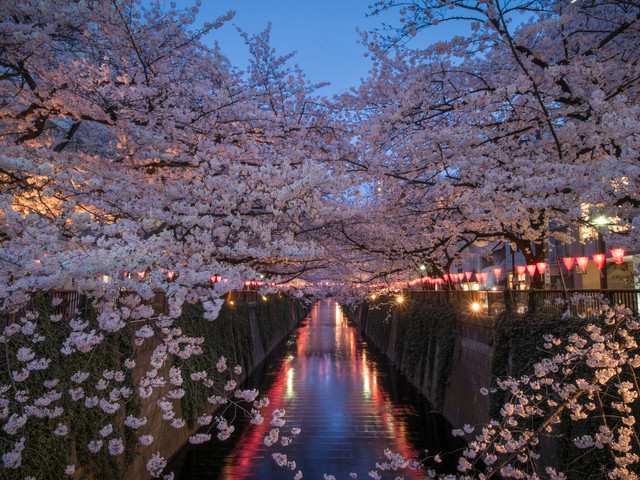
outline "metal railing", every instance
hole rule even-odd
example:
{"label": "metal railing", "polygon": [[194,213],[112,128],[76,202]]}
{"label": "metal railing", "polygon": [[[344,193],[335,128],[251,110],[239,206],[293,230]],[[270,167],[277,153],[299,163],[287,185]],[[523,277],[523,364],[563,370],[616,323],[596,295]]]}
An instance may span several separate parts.
{"label": "metal railing", "polygon": [[600,314],[601,307],[605,302],[611,306],[623,305],[630,309],[634,315],[638,315],[640,311],[640,290],[612,290],[581,290],[575,289],[561,290],[514,290],[510,291],[456,290],[439,290],[411,291],[410,295],[433,302],[455,304],[463,311],[475,311],[482,314],[493,316],[505,311],[508,300],[514,313],[525,314],[533,304],[540,310],[550,313],[562,315],[569,309],[570,315],[585,318],[597,318]]}

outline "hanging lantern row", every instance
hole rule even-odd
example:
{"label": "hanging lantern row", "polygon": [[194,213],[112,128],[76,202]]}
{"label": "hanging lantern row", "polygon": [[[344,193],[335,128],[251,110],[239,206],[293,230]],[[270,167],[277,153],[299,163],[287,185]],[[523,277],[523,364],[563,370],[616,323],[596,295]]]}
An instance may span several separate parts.
{"label": "hanging lantern row", "polygon": [[[579,270],[586,271],[588,266],[589,257],[585,256],[579,257],[563,257],[563,262],[567,271],[571,271],[575,263],[577,263]],[[625,250],[621,248],[611,249],[610,252],[615,264],[621,264],[624,258]],[[594,263],[598,269],[602,269],[605,265],[606,261],[606,254],[601,253],[591,255]]]}
{"label": "hanging lantern row", "polygon": [[547,265],[545,262],[539,262],[535,264],[524,265],[520,265],[516,266],[516,269],[518,276],[524,276],[526,271],[529,275],[533,277],[537,272],[542,275],[546,272]]}
{"label": "hanging lantern row", "polygon": [[[214,275],[209,278],[209,280],[212,284],[221,283],[227,283],[228,279],[223,277],[219,275]],[[245,286],[262,286],[266,284],[261,281],[244,281]],[[168,280],[172,281],[176,278],[177,274],[174,270],[167,270],[166,275]],[[144,279],[147,274],[146,270],[136,272],[136,274],[140,279]],[[125,271],[123,275],[124,278],[131,278],[131,272]],[[278,286],[274,283],[269,283],[268,286]],[[160,271],[165,274],[165,269],[161,267]]]}

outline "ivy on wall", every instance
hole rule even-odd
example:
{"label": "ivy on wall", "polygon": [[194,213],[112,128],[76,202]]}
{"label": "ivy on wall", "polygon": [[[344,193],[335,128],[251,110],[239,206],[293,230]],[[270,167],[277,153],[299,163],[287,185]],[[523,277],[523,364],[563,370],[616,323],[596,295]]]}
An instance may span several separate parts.
{"label": "ivy on wall", "polygon": [[362,313],[361,317],[362,327],[365,334],[380,350],[385,351],[389,341],[391,326],[391,299],[387,297],[379,297],[378,300],[362,305]]}
{"label": "ivy on wall", "polygon": [[[30,417],[22,434],[29,449],[18,469],[2,471],[1,478],[20,479],[32,476],[36,478],[51,478],[52,472],[63,472],[67,465],[77,464],[75,479],[108,479],[121,478],[137,454],[139,442],[135,431],[121,425],[127,415],[139,417],[141,409],[138,396],[132,394],[124,401],[125,409],[115,420],[98,408],[79,408],[84,401],[74,402],[66,390],[70,377],[78,371],[88,372],[90,377],[81,384],[85,392],[96,392],[97,383],[105,380],[104,373],[110,371],[122,372],[124,379],[119,386],[133,388],[132,370],[122,366],[123,361],[136,358],[136,350],[133,344],[134,327],[122,329],[117,335],[95,346],[90,355],[75,353],[64,355],[58,350],[71,331],[69,323],[55,318],[51,294],[41,294],[34,299],[31,309],[37,313],[38,332],[45,338],[34,344],[32,338],[19,333],[14,334],[10,343],[4,345],[11,350],[2,354],[3,358],[15,358],[17,350],[22,347],[30,347],[38,358],[48,358],[52,360],[47,370],[34,370],[19,386],[31,399],[45,397],[57,390],[62,396],[55,404],[63,408],[63,415],[53,419]],[[244,372],[251,372],[255,361],[249,314],[250,306],[245,302],[236,302],[235,305],[224,304],[216,321],[204,321],[202,305],[184,304],[182,316],[175,323],[186,335],[204,338],[203,355],[189,357],[188,366],[178,357],[173,357],[174,364],[182,367],[185,394],[181,401],[184,418],[193,426],[198,415],[208,405],[207,398],[210,392],[204,390],[201,383],[192,381],[190,375],[192,371],[215,370],[215,361],[224,354],[230,366],[241,365]],[[285,336],[293,326],[294,320],[289,297],[285,295],[270,295],[267,300],[256,305],[256,313],[261,332],[266,330],[270,345]],[[97,439],[108,440],[115,437],[123,438],[124,450],[121,455],[112,456],[104,445],[97,453],[91,453],[85,448],[74,448]],[[89,303],[81,314],[81,318],[89,323],[88,329],[99,330],[95,314]],[[10,370],[3,362],[0,366],[0,379],[3,384],[11,384]],[[60,437],[50,434],[61,423],[69,427],[69,434]],[[293,305],[298,314],[305,315],[308,310],[307,302],[297,300]],[[110,422],[114,429],[105,439],[98,431]],[[221,387],[224,380],[217,374],[209,376]],[[44,381],[60,380],[59,385],[44,387]]]}
{"label": "ivy on wall", "polygon": [[[122,477],[126,468],[136,455],[138,442],[134,431],[120,425],[98,408],[84,408],[84,400],[74,402],[65,389],[70,377],[80,370],[91,374],[82,384],[85,392],[96,392],[97,383],[104,380],[104,371],[123,371],[125,378],[121,385],[132,385],[131,369],[122,368],[121,362],[134,356],[132,329],[122,329],[111,343],[106,341],[96,345],[88,359],[86,354],[76,352],[69,355],[62,355],[60,347],[71,331],[68,322],[53,320],[52,294],[40,294],[33,300],[32,308],[38,315],[37,322],[38,330],[44,339],[34,344],[31,340],[20,333],[14,335],[11,342],[4,345],[9,351],[5,358],[15,358],[16,350],[22,347],[30,347],[38,358],[48,358],[52,360],[47,370],[34,370],[19,386],[31,399],[44,398],[53,391],[60,393],[62,397],[54,404],[64,409],[63,415],[53,419],[31,416],[22,434],[31,451],[23,457],[21,465],[17,470],[4,470],[2,478],[21,479],[30,476],[38,478],[50,478],[53,472],[63,472],[66,466],[75,463],[84,467],[77,470],[77,478],[110,479]],[[102,439],[99,430],[111,422],[114,431],[103,440],[119,437],[123,439],[124,453],[118,456],[111,456],[105,446],[96,453],[91,453],[85,448],[76,449],[75,445],[86,446],[91,440]],[[140,406],[134,394],[125,401],[125,415],[139,416]],[[81,317],[93,328],[98,329],[95,315],[89,305]],[[9,369],[3,364],[0,369],[0,378],[3,384],[10,384]],[[68,426],[68,434],[64,436],[50,435],[60,423]],[[59,385],[49,388],[44,386],[44,381],[60,380]]]}
{"label": "ivy on wall", "polygon": [[381,297],[363,306],[362,321],[364,333],[381,349],[386,352],[392,332],[392,308],[394,308],[397,322],[393,346],[394,356],[391,360],[398,365],[401,371],[419,388],[431,392],[431,400],[437,410],[442,408],[446,388],[452,369],[456,335],[458,310],[455,305],[425,302],[408,295],[401,305],[396,305],[390,297]]}
{"label": "ivy on wall", "polygon": [[262,345],[265,351],[269,351],[272,346],[275,338],[281,338],[282,333],[288,332],[293,325],[293,317],[289,297],[284,295],[270,295],[266,301],[259,299],[256,305],[256,312]]}
{"label": "ivy on wall", "polygon": [[[191,381],[190,374],[194,371],[206,371],[210,373],[209,378],[214,379],[214,386],[221,391],[227,378],[215,373],[215,362],[222,356],[226,357],[228,366],[240,365],[244,372],[251,372],[255,363],[254,350],[250,321],[250,309],[254,308],[259,330],[260,338],[266,353],[290,331],[294,324],[289,295],[268,295],[266,302],[260,297],[251,305],[245,301],[236,301],[232,306],[228,301],[224,304],[217,318],[212,321],[205,321],[203,315],[204,311],[201,305],[185,305],[181,316],[176,322],[186,335],[205,338],[202,346],[203,354],[188,359],[188,367],[181,359],[174,357],[175,365],[181,365],[184,382],[185,395],[181,398],[183,417],[188,423],[190,427],[194,426],[199,415],[211,407],[206,398],[212,393],[199,382]],[[303,314],[308,310],[300,300],[295,300],[294,307],[298,313]]]}
{"label": "ivy on wall", "polygon": [[[494,330],[494,348],[492,360],[492,378],[519,377],[532,374],[534,364],[549,356],[549,352],[543,348],[545,334],[550,334],[557,338],[566,338],[572,333],[583,332],[585,327],[594,321],[574,317],[562,322],[557,314],[546,313],[542,308],[534,308],[524,315],[517,315],[507,312],[500,315],[496,320]],[[602,478],[601,467],[612,462],[605,450],[591,450],[587,456],[584,450],[579,449],[573,444],[573,440],[598,430],[599,422],[587,419],[577,422],[570,419],[567,412],[550,436],[545,460],[554,463],[556,468],[564,472],[569,480],[580,480]],[[490,397],[490,418],[499,418],[501,408],[508,399],[508,392],[498,389]],[[583,366],[570,372],[567,377],[569,381],[587,377],[587,367]],[[640,419],[640,408],[636,405],[635,417]],[[604,412],[611,415],[615,412]]]}
{"label": "ivy on wall", "polygon": [[245,302],[235,302],[233,306],[225,302],[217,318],[211,322],[204,319],[204,309],[200,304],[192,305],[185,304],[181,315],[176,321],[176,326],[180,327],[185,335],[203,338],[202,349],[202,355],[190,357],[186,362],[174,356],[174,364],[181,367],[185,393],[181,400],[182,413],[189,426],[193,427],[199,415],[207,404],[207,398],[211,394],[208,388],[204,387],[201,382],[191,380],[190,376],[193,371],[209,371],[209,378],[214,381],[214,387],[221,391],[227,378],[217,374],[215,367],[216,361],[222,356],[226,357],[228,366],[240,365],[245,372],[251,370],[253,363],[253,346],[249,321],[249,305]]}

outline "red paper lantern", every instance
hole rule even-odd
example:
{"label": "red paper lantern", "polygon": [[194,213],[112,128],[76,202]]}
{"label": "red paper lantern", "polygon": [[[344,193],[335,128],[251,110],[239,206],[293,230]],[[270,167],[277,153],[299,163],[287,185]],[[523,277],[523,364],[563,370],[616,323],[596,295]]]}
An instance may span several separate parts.
{"label": "red paper lantern", "polygon": [[501,273],[502,269],[498,267],[497,267],[493,269],[493,272],[496,278],[496,281],[500,281],[499,280]]}
{"label": "red paper lantern", "polygon": [[613,259],[616,264],[622,264],[625,253],[625,250],[621,248],[617,248],[619,249],[611,249],[610,252]]}
{"label": "red paper lantern", "polygon": [[536,265],[539,273],[542,275],[544,274],[547,266],[545,262],[538,262]]}
{"label": "red paper lantern", "polygon": [[571,271],[575,262],[575,258],[571,257],[564,257],[563,260],[563,262],[567,271]]}
{"label": "red paper lantern", "polygon": [[477,282],[482,282],[482,280],[483,276],[481,272],[477,273],[475,273],[475,277]]}
{"label": "red paper lantern", "polygon": [[167,273],[167,277],[169,281],[172,281],[175,276],[175,272],[171,270],[170,269]]}
{"label": "red paper lantern", "polygon": [[526,270],[526,266],[519,265],[515,267],[519,276],[520,276],[524,275]]}
{"label": "red paper lantern", "polygon": [[589,258],[585,256],[581,257],[577,257],[576,260],[578,264],[579,269],[583,271],[586,271],[587,269]]}
{"label": "red paper lantern", "polygon": [[467,281],[468,283],[471,277],[472,273],[473,272],[468,271],[469,272],[464,272],[464,277],[465,275]]}
{"label": "red paper lantern", "polygon": [[449,275],[445,273],[444,275],[443,273],[443,277],[442,277],[445,282],[447,282],[449,279]]}
{"label": "red paper lantern", "polygon": [[140,279],[144,279],[146,275],[146,271],[141,271],[137,272],[137,274],[138,275]]}
{"label": "red paper lantern", "polygon": [[210,282],[214,284],[221,281],[221,276],[217,275],[213,275],[215,276],[211,276],[209,280],[210,280]]}
{"label": "red paper lantern", "polygon": [[526,268],[530,276],[534,276],[536,271],[536,265],[534,264],[530,265],[527,265]]}
{"label": "red paper lantern", "polygon": [[602,253],[600,254],[593,254],[592,257],[597,268],[600,269],[605,265],[606,258],[606,254]]}

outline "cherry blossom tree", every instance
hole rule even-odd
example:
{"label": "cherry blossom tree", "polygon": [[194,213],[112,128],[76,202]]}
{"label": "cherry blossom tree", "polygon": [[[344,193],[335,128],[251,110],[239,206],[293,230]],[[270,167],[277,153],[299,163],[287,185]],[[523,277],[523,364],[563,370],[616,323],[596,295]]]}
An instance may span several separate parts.
{"label": "cherry blossom tree", "polygon": [[[386,236],[379,242],[365,230],[359,229],[360,240],[347,231],[348,240],[368,251],[405,258],[412,265],[431,259],[443,267],[470,244],[491,246],[506,240],[521,249],[529,263],[543,258],[549,231],[568,225],[586,225],[601,214],[613,220],[608,236],[617,236],[619,241],[635,244],[638,238],[638,75],[638,2],[580,1],[404,1],[389,0],[376,3],[374,11],[398,9],[401,24],[364,37],[376,62],[371,77],[350,100],[361,152],[353,169],[369,176],[369,184],[378,186],[376,196],[377,223],[388,222],[397,240]],[[424,48],[419,44],[421,31],[430,28],[447,36],[447,27],[455,25],[460,34]],[[567,233],[554,233],[562,240],[569,240]]]}
{"label": "cherry blossom tree", "polygon": [[[221,295],[263,275],[294,277],[322,263],[323,248],[306,234],[327,212],[327,190],[342,177],[328,174],[328,165],[341,148],[328,109],[298,69],[289,67],[290,56],[278,57],[269,45],[269,30],[255,36],[244,35],[254,58],[246,74],[235,69],[217,48],[208,48],[202,39],[233,16],[229,12],[197,31],[192,28],[198,7],[180,11],[159,1],[146,8],[140,1],[23,1],[5,4],[0,40],[0,179],[2,183],[0,235],[0,306],[5,314],[15,313],[15,323],[4,326],[0,333],[9,370],[0,387],[3,461],[6,469],[18,469],[24,452],[34,455],[23,434],[33,423],[49,417],[53,435],[65,435],[75,426],[66,424],[64,407],[71,399],[79,408],[100,409],[111,420],[94,440],[74,448],[94,453],[106,447],[115,457],[124,451],[121,428],[134,430],[144,425],[145,419],[127,416],[124,425],[118,420],[134,398],[148,398],[156,389],[164,389],[158,405],[174,428],[183,428],[185,422],[175,416],[172,403],[184,394],[179,372],[170,369],[172,355],[184,361],[201,353],[201,338],[185,336],[174,324],[185,302],[203,304],[205,320],[215,320],[222,305]],[[103,345],[116,345],[132,321],[137,321],[132,337],[136,348],[155,340],[150,370],[134,384],[121,385],[135,366],[134,358],[125,359],[99,380],[89,375],[90,359]],[[97,317],[75,311],[40,319],[28,308],[40,293],[71,287],[90,298]],[[193,371],[192,379],[212,391],[212,403],[245,402],[244,411],[260,424],[262,404],[256,393],[239,391],[234,379],[219,390],[205,373]],[[54,363],[72,358],[79,370],[56,375],[50,358],[38,357],[37,343],[60,341]],[[169,311],[157,319],[149,303],[157,289],[166,293]],[[46,393],[39,399],[20,386],[38,379]],[[215,425],[224,438],[233,428],[223,420],[205,417],[206,423]],[[166,462],[158,454],[149,460],[148,469],[156,477]],[[148,434],[138,438],[145,447],[154,441]],[[51,324],[59,324],[56,335],[48,333]],[[279,414],[273,425],[284,423]],[[63,475],[52,467],[50,475]]]}

